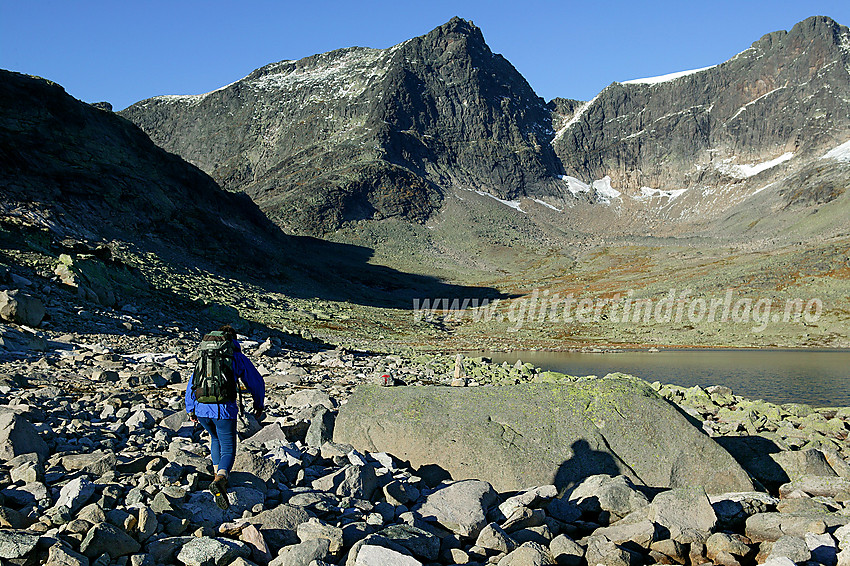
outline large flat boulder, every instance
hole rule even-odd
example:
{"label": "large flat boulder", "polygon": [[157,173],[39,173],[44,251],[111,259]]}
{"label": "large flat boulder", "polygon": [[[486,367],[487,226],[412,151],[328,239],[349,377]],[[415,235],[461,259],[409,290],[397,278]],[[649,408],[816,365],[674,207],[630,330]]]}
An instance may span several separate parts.
{"label": "large flat boulder", "polygon": [[537,485],[554,484],[560,488],[572,487],[583,478],[596,474],[625,475],[637,483],[655,487],[702,486],[708,494],[754,490],[752,481],[738,463],[673,405],[658,396],[646,382],[626,375],[561,383],[469,388],[360,386],[340,409],[334,431],[334,442],[351,444],[358,450],[387,452],[416,466],[435,464],[449,472],[453,479],[483,479],[500,491],[517,490]]}

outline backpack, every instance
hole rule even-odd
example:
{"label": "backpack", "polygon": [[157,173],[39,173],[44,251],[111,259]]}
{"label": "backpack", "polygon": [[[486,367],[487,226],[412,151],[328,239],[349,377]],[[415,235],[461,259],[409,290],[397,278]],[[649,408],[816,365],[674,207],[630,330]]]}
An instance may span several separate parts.
{"label": "backpack", "polygon": [[237,400],[236,380],[233,373],[234,349],[233,343],[222,331],[214,331],[204,336],[197,350],[198,356],[193,374],[193,381],[192,386],[197,402],[207,404],[219,404]]}

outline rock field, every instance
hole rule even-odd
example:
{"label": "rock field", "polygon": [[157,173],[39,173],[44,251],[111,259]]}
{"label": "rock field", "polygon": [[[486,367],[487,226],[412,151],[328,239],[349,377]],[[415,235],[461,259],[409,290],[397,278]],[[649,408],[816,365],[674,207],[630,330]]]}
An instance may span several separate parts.
{"label": "rock field", "polygon": [[[485,359],[438,355],[402,356],[318,347],[312,342],[256,331],[242,337],[244,349],[266,378],[267,404],[263,420],[240,419],[240,442],[230,490],[231,509],[220,511],[205,488],[212,476],[205,437],[185,416],[182,397],[200,331],[187,321],[158,324],[141,312],[116,311],[112,322],[91,323],[85,312],[69,312],[61,324],[66,328],[78,319],[76,334],[23,326],[11,320],[39,315],[38,303],[15,299],[26,293],[4,293],[0,367],[0,564],[66,566],[93,565],[303,565],[344,564],[352,566],[483,564],[515,565],[758,564],[850,566],[850,409],[779,405],[740,398],[724,387],[689,388],[647,383],[626,375],[574,377],[539,370],[529,364],[497,365]],[[408,463],[386,452],[360,450],[334,440],[337,415],[369,420],[369,413],[354,413],[355,389],[368,384],[373,395],[405,393],[427,412],[431,391],[450,396],[540,387],[570,391],[620,383],[640,384],[643,398],[678,408],[684,424],[729,451],[737,462],[714,464],[745,469],[756,489],[721,493],[697,483],[670,487],[626,465],[595,474],[591,465],[569,480],[498,491],[486,476],[452,481],[440,466]],[[422,443],[440,437],[439,422],[420,427]],[[388,389],[377,386],[386,372],[392,375]],[[623,453],[609,435],[612,454]],[[607,423],[591,420],[603,435]],[[688,469],[669,472],[687,478]]]}

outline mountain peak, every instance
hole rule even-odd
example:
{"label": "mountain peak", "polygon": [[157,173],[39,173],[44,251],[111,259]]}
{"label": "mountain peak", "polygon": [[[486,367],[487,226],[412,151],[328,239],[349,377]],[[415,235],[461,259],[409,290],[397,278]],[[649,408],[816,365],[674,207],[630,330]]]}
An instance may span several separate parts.
{"label": "mountain peak", "polygon": [[768,50],[782,44],[794,47],[809,42],[813,42],[828,45],[841,45],[848,40],[844,39],[850,32],[847,27],[843,26],[828,16],[812,16],[794,25],[790,31],[778,30],[767,34],[752,44],[752,48]]}
{"label": "mountain peak", "polygon": [[436,28],[424,36],[427,39],[434,39],[452,36],[462,36],[475,42],[484,44],[485,42],[483,35],[480,29],[471,22],[456,16],[444,24]]}

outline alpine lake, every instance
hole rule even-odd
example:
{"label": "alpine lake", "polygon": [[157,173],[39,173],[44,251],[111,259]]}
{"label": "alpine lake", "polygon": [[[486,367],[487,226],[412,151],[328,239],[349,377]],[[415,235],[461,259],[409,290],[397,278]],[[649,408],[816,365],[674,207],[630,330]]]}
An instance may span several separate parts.
{"label": "alpine lake", "polygon": [[507,362],[513,365],[518,359],[546,370],[576,376],[596,375],[601,376],[615,372],[632,374],[649,382],[655,381],[687,387],[721,385],[731,388],[734,394],[753,399],[761,399],[774,403],[800,403],[818,407],[850,407],[850,350],[734,350],[724,349],[686,350],[636,351],[631,350],[609,353],[526,351],[504,353],[498,352],[477,352],[498,363]]}

